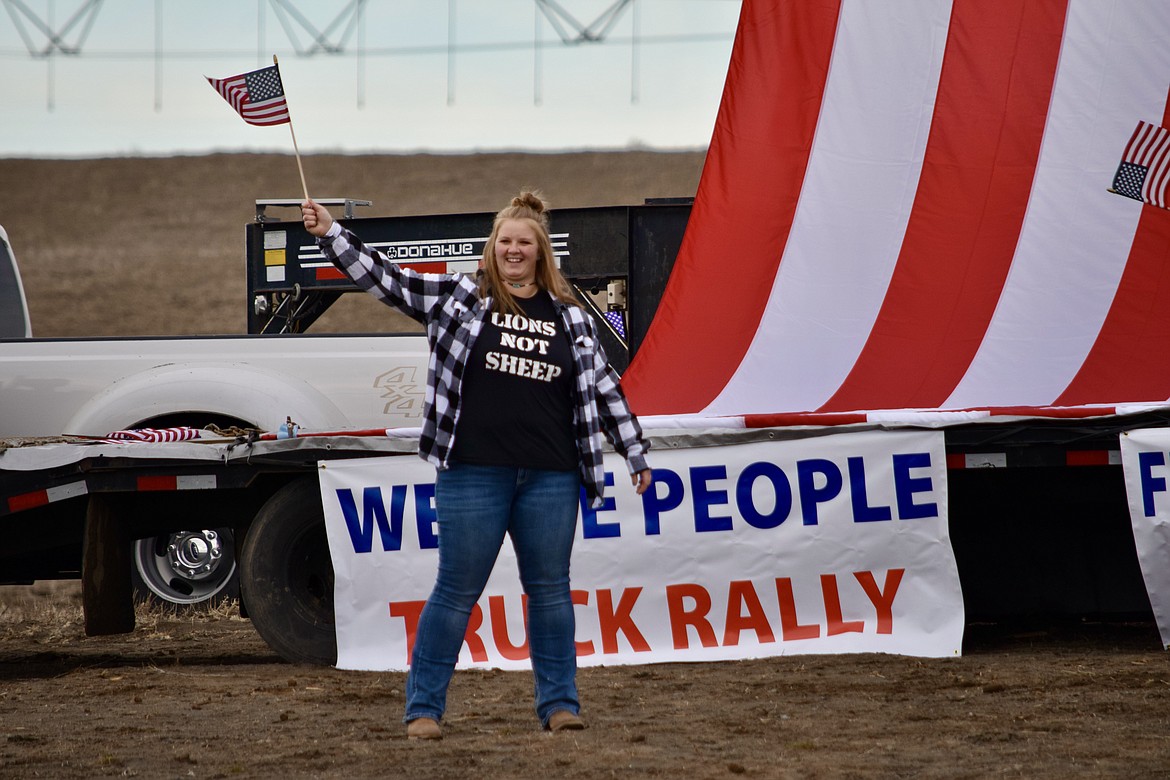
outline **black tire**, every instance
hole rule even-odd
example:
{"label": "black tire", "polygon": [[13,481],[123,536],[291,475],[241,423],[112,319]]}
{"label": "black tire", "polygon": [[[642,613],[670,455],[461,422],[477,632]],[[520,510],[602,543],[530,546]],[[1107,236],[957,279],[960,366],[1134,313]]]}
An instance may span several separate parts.
{"label": "black tire", "polygon": [[317,477],[300,478],[278,490],[258,512],[247,533],[240,558],[241,598],[257,632],[281,657],[290,662],[334,666],[337,656],[334,610],[334,579]]}
{"label": "black tire", "polygon": [[157,604],[180,610],[194,610],[217,606],[239,597],[234,535],[231,527],[190,531],[182,531],[136,540],[131,547],[131,576],[136,602]]}

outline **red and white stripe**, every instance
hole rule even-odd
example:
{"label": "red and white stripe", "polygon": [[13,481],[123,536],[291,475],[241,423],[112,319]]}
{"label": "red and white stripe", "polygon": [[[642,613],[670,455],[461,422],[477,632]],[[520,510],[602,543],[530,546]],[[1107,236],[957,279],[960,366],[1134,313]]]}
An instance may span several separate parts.
{"label": "red and white stripe", "polygon": [[1154,404],[1136,404],[1061,406],[1004,406],[947,410],[935,409],[907,409],[887,410],[786,412],[718,416],[698,415],[645,415],[638,418],[646,430],[715,429],[729,429],[734,430],[779,427],[823,427],[861,425],[878,425],[920,427],[944,427],[981,422],[1005,422],[1012,419],[1039,418],[1072,420],[1133,415],[1170,408],[1170,402]]}
{"label": "red and white stripe", "polygon": [[190,490],[213,490],[217,488],[218,482],[215,474],[201,474],[167,475],[162,475],[137,476],[135,486],[137,491],[146,492],[158,492]]}
{"label": "red and white stripe", "polygon": [[[43,489],[38,489],[8,496],[2,498],[9,514],[36,508],[58,501],[89,494],[90,490],[87,482],[83,479]],[[204,490],[214,490],[219,486],[216,474],[209,474],[162,474],[140,475],[135,478],[134,490],[141,492]]]}
{"label": "red and white stripe", "polygon": [[100,443],[109,443],[116,444],[138,442],[151,443],[184,441],[201,438],[201,429],[189,427],[170,427],[168,428],[147,428],[122,430],[109,433]]}
{"label": "red and white stripe", "polygon": [[1107,192],[1137,120],[1167,125],[1170,4],[1159,0],[910,0],[898,3],[745,0],[722,103],[686,236],[657,316],[622,382],[638,414],[732,415],[867,410],[1086,406],[1170,399],[1170,284],[1162,281],[1170,264],[1170,213]]}
{"label": "red and white stripe", "polygon": [[13,513],[47,505],[54,502],[88,494],[88,484],[83,480],[72,482],[44,489],[40,489],[6,497],[7,512]]}

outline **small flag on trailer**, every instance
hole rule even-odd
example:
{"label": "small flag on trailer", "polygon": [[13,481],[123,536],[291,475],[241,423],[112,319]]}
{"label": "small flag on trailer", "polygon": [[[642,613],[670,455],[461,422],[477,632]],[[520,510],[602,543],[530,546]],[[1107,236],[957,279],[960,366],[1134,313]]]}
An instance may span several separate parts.
{"label": "small flag on trailer", "polygon": [[1170,181],[1170,129],[1140,121],[1125,149],[1113,181],[1112,192],[1163,208],[1167,208],[1167,185]]}
{"label": "small flag on trailer", "polygon": [[262,69],[223,79],[205,78],[245,121],[251,124],[265,126],[289,123],[290,119],[282,82],[277,65],[273,65]]}
{"label": "small flag on trailer", "polygon": [[624,341],[626,338],[626,333],[624,317],[622,311],[606,311],[603,316],[619,338]]}
{"label": "small flag on trailer", "polygon": [[171,427],[169,428],[150,428],[119,430],[108,434],[104,439],[99,440],[103,443],[118,443],[141,442],[152,443],[184,441],[201,438],[201,430],[190,427]]}

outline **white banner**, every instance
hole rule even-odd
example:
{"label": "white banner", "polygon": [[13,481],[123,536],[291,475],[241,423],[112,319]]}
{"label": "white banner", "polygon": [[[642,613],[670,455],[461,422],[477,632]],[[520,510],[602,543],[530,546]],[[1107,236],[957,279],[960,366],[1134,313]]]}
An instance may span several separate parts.
{"label": "white banner", "polygon": [[1138,558],[1163,646],[1170,650],[1170,428],[1125,431],[1120,438],[1122,461],[1131,520]]}
{"label": "white banner", "polygon": [[[602,510],[581,509],[572,564],[573,599],[576,605],[578,658],[581,666],[753,658],[786,654],[880,652],[935,657],[960,655],[964,620],[962,594],[947,528],[947,482],[941,431],[868,431],[783,441],[652,451],[655,483],[643,497],[635,495],[620,457],[607,455],[607,504]],[[405,670],[418,616],[432,586],[437,566],[433,468],[415,457],[401,457],[324,462],[319,473],[334,569],[339,669]],[[460,667],[528,668],[522,595],[511,545],[506,543],[470,623]]]}

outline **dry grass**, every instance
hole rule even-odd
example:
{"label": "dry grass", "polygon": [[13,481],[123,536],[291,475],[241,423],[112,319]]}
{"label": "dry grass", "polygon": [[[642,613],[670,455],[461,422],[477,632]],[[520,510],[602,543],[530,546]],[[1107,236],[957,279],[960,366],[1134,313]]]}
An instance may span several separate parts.
{"label": "dry grass", "polygon": [[[80,581],[39,581],[31,585],[0,586],[0,641],[11,638],[36,638],[39,643],[61,645],[84,637],[84,623]],[[137,604],[135,608],[136,627],[133,635],[142,640],[168,638],[176,624],[198,625],[223,620],[242,621],[238,601],[230,600],[214,606],[204,605],[197,609],[181,609],[155,602]]]}
{"label": "dry grass", "polygon": [[46,642],[61,641],[80,632],[83,624],[80,583],[76,581],[39,581],[31,585],[0,586],[0,638],[42,636]]}

